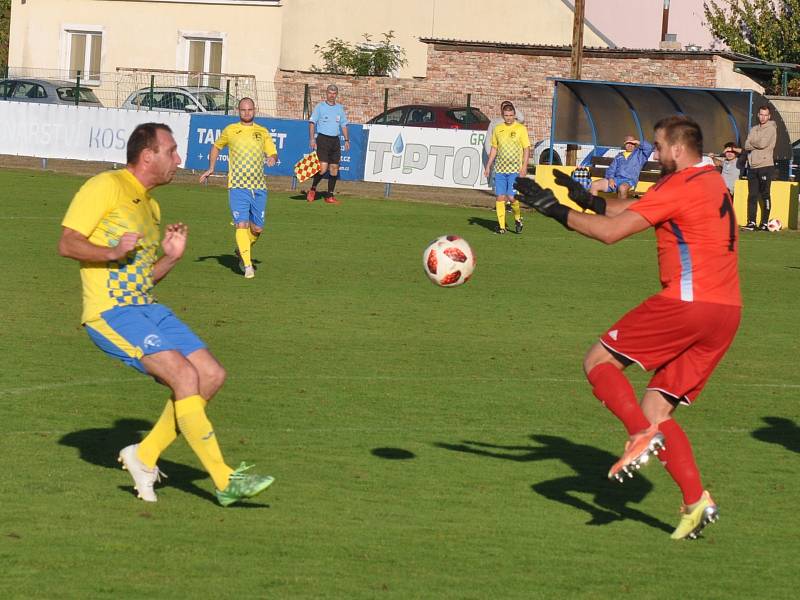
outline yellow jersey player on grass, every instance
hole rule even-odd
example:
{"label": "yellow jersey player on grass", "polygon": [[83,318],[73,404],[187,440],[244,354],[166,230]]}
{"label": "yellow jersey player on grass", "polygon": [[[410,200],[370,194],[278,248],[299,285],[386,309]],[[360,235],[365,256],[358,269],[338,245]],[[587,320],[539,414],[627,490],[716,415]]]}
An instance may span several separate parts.
{"label": "yellow jersey player on grass", "polygon": [[255,277],[255,268],[252,262],[251,249],[263,231],[267,199],[266,180],[264,165],[271,167],[277,163],[277,150],[268,130],[254,122],[255,112],[255,105],[252,99],[243,97],[238,106],[240,121],[227,126],[212,146],[209,156],[210,166],[199,178],[203,184],[214,171],[219,152],[225,147],[229,146],[228,177],[229,199],[230,208],[236,231],[236,246],[235,253],[239,259],[240,268],[247,279]]}
{"label": "yellow jersey player on grass", "polygon": [[526,127],[515,120],[516,114],[513,105],[505,104],[502,111],[503,122],[494,128],[491,139],[491,148],[484,171],[485,177],[489,178],[492,166],[495,162],[495,175],[496,211],[498,222],[496,233],[501,234],[506,233],[505,214],[506,201],[510,201],[515,219],[515,233],[522,233],[523,226],[519,201],[515,199],[515,192],[513,186],[518,177],[524,177],[527,171],[527,167],[531,146]]}
{"label": "yellow jersey player on grass", "polygon": [[[244,474],[249,467],[244,462],[235,471],[225,463],[212,426],[205,413],[205,406],[225,382],[225,370],[198,336],[167,307],[157,303],[152,293],[153,287],[168,274],[182,257],[186,248],[188,227],[182,223],[166,225],[164,237],[160,240],[160,207],[149,190],[171,181],[181,160],[170,128],[164,124],[146,123],[136,127],[127,142],[127,168],[97,175],[86,182],[74,197],[62,222],[63,229],[58,248],[62,256],[80,261],[83,290],[82,322],[91,340],[105,353],[149,375],[170,388],[171,394],[161,415],[153,428],[140,443],[127,446],[120,451],[119,460],[131,475],[139,498],[153,503],[158,499],[153,488],[162,475],[156,464],[159,457],[181,432],[214,481],[218,501],[224,506],[264,491],[273,481],[273,477]],[[159,240],[163,254],[158,258]]]}

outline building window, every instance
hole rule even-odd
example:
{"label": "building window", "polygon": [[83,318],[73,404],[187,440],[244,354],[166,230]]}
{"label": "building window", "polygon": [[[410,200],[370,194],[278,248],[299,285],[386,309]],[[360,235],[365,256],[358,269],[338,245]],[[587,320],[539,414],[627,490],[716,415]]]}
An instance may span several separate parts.
{"label": "building window", "polygon": [[98,30],[67,30],[66,33],[69,62],[68,67],[70,79],[75,80],[79,71],[82,81],[89,83],[100,83],[102,40],[102,32]]}
{"label": "building window", "polygon": [[223,47],[223,40],[219,38],[185,37],[186,49],[186,70],[190,72],[187,83],[191,86],[203,86],[220,87],[221,79],[219,75],[222,71]]}

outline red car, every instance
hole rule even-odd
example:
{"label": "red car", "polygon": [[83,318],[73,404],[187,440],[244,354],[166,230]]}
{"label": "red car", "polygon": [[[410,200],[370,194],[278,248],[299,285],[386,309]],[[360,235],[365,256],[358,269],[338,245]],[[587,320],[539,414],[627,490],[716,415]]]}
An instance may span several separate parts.
{"label": "red car", "polygon": [[368,124],[397,125],[419,127],[482,130],[487,130],[490,120],[476,107],[457,107],[441,105],[405,105],[390,109],[368,121]]}

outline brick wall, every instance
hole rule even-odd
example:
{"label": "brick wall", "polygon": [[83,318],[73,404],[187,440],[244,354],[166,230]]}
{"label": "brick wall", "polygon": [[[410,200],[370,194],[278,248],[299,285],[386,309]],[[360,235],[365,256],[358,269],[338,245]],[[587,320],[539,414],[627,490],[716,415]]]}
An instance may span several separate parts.
{"label": "brick wall", "polygon": [[[532,138],[540,139],[549,135],[553,84],[548,78],[569,76],[570,59],[568,55],[542,55],[532,51],[456,49],[429,44],[427,74],[425,78],[403,79],[396,78],[340,76],[315,73],[280,71],[275,79],[281,116],[298,118],[303,114],[303,86],[309,85],[312,106],[323,99],[325,86],[335,82],[340,89],[339,99],[346,107],[350,121],[363,122],[383,111],[385,90],[389,90],[388,106],[415,103],[465,104],[470,93],[470,104],[480,108],[491,118],[497,115],[501,100],[510,99],[523,113]],[[716,87],[716,71],[712,54],[698,54],[696,58],[680,53],[673,55],[648,56],[595,54],[587,53],[583,59],[582,78],[633,83],[709,87]]]}

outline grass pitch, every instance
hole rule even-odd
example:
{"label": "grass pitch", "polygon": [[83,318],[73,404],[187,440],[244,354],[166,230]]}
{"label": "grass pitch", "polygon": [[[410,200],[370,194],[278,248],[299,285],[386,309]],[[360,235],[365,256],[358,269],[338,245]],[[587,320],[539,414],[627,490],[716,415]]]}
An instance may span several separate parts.
{"label": "grass pitch", "polygon": [[[580,370],[583,352],[609,324],[657,288],[655,242],[650,231],[609,248],[567,232],[550,220],[528,214],[523,235],[494,236],[491,210],[347,197],[341,206],[310,204],[290,194],[270,194],[266,234],[253,250],[259,269],[250,282],[236,272],[225,189],[175,185],[156,190],[165,223],[181,220],[190,225],[190,246],[181,264],[157,287],[158,296],[202,336],[229,371],[229,380],[209,409],[228,462],[251,461],[277,481],[262,497],[224,510],[214,502],[212,482],[180,438],[163,456],[160,466],[169,476],[154,506],[135,499],[129,477],[115,462],[118,449],[137,440],[162,410],[166,390],[99,353],[79,327],[80,293],[77,263],[56,256],[60,219],[83,179],[43,172],[0,171],[3,327],[0,331],[0,404],[4,425],[0,441],[0,593],[5,598],[496,598],[789,598],[796,578],[800,449],[795,317],[800,311],[800,263],[795,232],[743,234],[740,259],[746,308],[737,340],[694,407],[677,412],[693,443],[705,484],[719,504],[722,518],[696,542],[672,542],[667,535],[679,520],[680,493],[659,464],[620,487],[604,478],[626,439],[622,427],[594,400]],[[422,274],[421,253],[428,241],[447,232],[468,238],[479,259],[474,278],[458,289],[436,289]],[[630,369],[634,384],[642,390],[647,375]]]}

